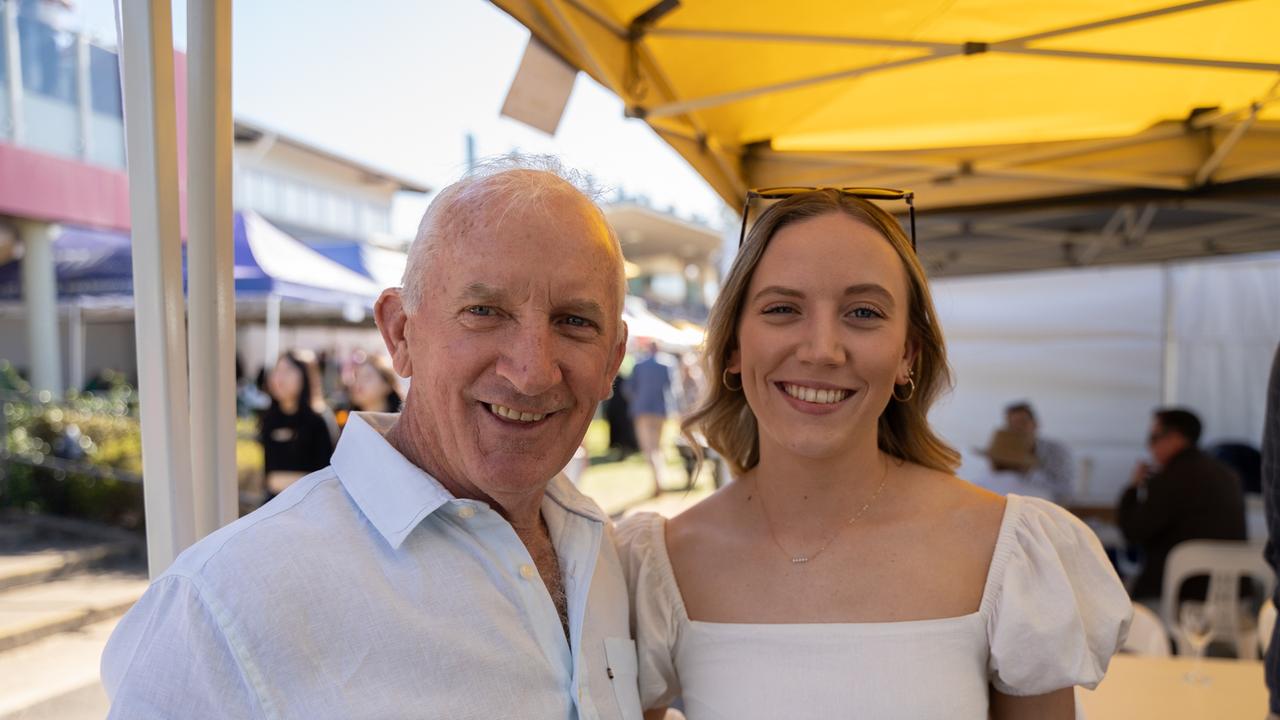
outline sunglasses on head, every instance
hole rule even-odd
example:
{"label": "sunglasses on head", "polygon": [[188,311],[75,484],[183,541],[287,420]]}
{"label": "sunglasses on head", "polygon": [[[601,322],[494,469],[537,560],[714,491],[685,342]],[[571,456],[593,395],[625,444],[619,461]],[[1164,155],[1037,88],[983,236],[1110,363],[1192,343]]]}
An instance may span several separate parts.
{"label": "sunglasses on head", "polygon": [[916,250],[915,216],[914,209],[914,192],[887,188],[863,187],[811,187],[789,186],[748,190],[743,208],[739,242],[740,248],[744,242],[747,229],[748,213],[752,200],[758,199],[767,200],[779,200],[810,192],[832,190],[842,194],[866,200],[904,200],[908,208],[909,216],[910,240],[912,251]]}

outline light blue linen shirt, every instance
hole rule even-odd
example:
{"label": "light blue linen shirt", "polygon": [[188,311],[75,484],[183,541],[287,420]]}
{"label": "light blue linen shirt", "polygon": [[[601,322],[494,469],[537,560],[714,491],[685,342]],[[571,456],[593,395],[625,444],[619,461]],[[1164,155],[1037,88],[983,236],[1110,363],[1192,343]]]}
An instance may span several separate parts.
{"label": "light blue linen shirt", "polygon": [[102,677],[116,718],[524,718],[639,720],[635,646],[630,635],[627,591],[608,518],[561,475],[550,482],[541,508],[561,564],[568,604],[571,643],[531,557],[509,524],[485,503],[454,498],[438,482],[399,454],[382,436],[396,416],[352,414],[329,467],[299,481],[261,509],[213,533],[183,553],[119,623],[102,657]]}

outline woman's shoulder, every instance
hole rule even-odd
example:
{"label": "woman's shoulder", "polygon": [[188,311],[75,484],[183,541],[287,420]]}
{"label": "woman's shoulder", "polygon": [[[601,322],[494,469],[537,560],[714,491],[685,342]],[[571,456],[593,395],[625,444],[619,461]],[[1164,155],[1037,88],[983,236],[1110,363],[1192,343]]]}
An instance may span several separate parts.
{"label": "woman's shoulder", "polygon": [[665,535],[667,547],[672,556],[678,556],[691,548],[713,550],[734,540],[734,528],[742,527],[743,523],[735,520],[746,508],[746,504],[750,501],[751,483],[740,478],[733,480],[707,497],[666,521]]}
{"label": "woman's shoulder", "polygon": [[977,486],[949,472],[921,466],[910,462],[903,462],[899,467],[904,497],[903,509],[919,521],[934,527],[950,528],[972,538],[975,531],[994,542],[1006,514],[1006,498]]}

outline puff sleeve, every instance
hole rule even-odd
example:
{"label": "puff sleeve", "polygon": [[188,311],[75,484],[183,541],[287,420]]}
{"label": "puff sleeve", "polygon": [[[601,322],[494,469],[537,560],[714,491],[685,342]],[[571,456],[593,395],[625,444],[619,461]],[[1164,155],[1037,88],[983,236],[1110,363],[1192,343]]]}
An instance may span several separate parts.
{"label": "puff sleeve", "polygon": [[1024,696],[1041,694],[1076,685],[1092,689],[1101,681],[1111,657],[1119,650],[1126,636],[1132,617],[1132,603],[1092,530],[1077,518],[1053,503],[1035,498],[1010,496],[1010,501],[1020,504],[1015,521],[1004,530],[1015,535],[993,559],[991,573],[995,590],[988,599],[989,678],[996,690],[1009,695]]}
{"label": "puff sleeve", "polygon": [[674,661],[680,618],[684,617],[683,605],[665,549],[665,518],[652,513],[641,513],[625,519],[618,524],[615,534],[619,553],[631,596],[631,624],[637,647],[639,685],[641,704],[644,709],[667,707],[681,692]]}

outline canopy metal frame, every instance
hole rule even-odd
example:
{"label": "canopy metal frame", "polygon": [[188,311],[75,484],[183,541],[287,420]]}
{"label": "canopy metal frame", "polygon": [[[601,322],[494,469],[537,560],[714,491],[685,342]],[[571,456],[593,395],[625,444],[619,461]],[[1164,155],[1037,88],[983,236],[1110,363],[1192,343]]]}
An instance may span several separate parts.
{"label": "canopy metal frame", "polygon": [[[663,18],[680,4],[671,0],[663,0],[625,24],[614,19],[587,0],[531,0],[532,15],[513,12],[514,2],[495,1],[546,39],[560,40],[559,48],[622,98],[629,116],[643,119],[715,184],[731,207],[736,208],[752,184],[876,184],[901,186],[940,182],[972,184],[981,180],[1032,180],[1072,187],[1071,194],[1135,188],[1170,191],[1189,191],[1280,171],[1280,161],[1249,165],[1246,169],[1223,164],[1252,136],[1280,134],[1274,123],[1258,123],[1258,112],[1280,98],[1280,64],[1233,59],[1110,52],[1037,46],[1044,41],[1235,2],[1240,0],[1195,0],[992,41],[947,42],[851,35],[812,34],[662,26]],[[981,148],[982,153],[953,157],[965,149],[921,152],[801,152],[773,150],[768,139],[735,147],[710,134],[699,112],[750,99],[959,56],[985,53],[1051,57],[1092,62],[1103,60],[1180,67],[1198,67],[1278,74],[1277,86],[1245,107],[1197,111],[1182,122],[1167,122],[1131,136],[1043,144],[1039,147],[1013,149]],[[648,40],[673,38],[724,41],[870,47],[919,51],[920,55],[697,97],[679,97]],[[1179,139],[1193,143],[1201,158],[1196,167],[1177,175],[1120,168],[1097,169],[1072,162],[1095,154]],[[831,169],[804,182],[763,182],[746,171],[746,167],[824,164]],[[602,31],[624,46],[625,64],[611,66],[587,35]]]}

